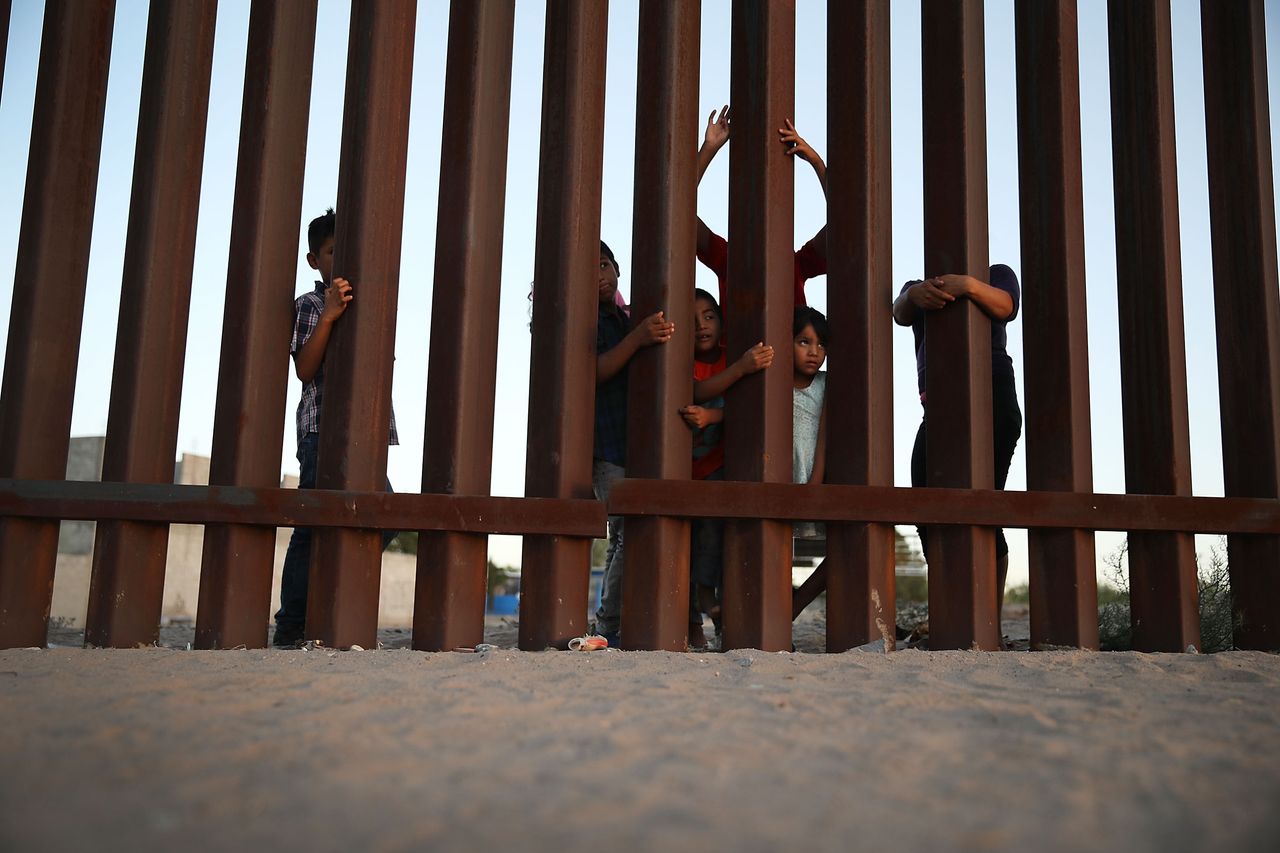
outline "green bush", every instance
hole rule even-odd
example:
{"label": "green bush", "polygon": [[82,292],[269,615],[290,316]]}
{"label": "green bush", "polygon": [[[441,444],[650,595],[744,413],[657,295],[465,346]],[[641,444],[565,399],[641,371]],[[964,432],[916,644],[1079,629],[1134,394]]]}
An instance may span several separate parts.
{"label": "green bush", "polygon": [[389,552],[411,554],[416,555],[418,550],[418,537],[419,535],[417,531],[401,531],[386,549]]}
{"label": "green bush", "polygon": [[[1225,550],[1225,538],[1210,548],[1208,567],[1202,567],[1197,554],[1198,599],[1201,637],[1200,651],[1208,653],[1233,649],[1233,615],[1231,603],[1228,563]],[[1108,580],[1099,585],[1099,642],[1102,651],[1132,650],[1132,633],[1126,541],[1103,559]]]}
{"label": "green bush", "polygon": [[1029,583],[1023,583],[1016,585],[1007,587],[1005,591],[1004,600],[1004,604],[1025,604],[1029,603]]}
{"label": "green bush", "polygon": [[1129,598],[1127,587],[1122,588],[1105,581],[1099,584],[1097,590],[1098,603],[1100,607],[1110,604],[1121,603],[1127,605]]}

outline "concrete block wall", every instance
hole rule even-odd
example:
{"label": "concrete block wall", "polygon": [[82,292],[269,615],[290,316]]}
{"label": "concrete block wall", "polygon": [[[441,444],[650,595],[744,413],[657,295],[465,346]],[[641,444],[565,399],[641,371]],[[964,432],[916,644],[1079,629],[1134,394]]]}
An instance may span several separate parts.
{"label": "concrete block wall", "polygon": [[[87,611],[94,536],[94,522],[62,522],[50,618],[65,625],[83,627]],[[204,527],[200,525],[175,524],[171,526],[161,619],[175,621],[194,620],[197,612]],[[379,620],[380,627],[407,627],[411,625],[416,575],[416,556],[398,553],[385,553],[383,557]],[[67,470],[67,479],[100,480],[104,437],[72,437]],[[175,483],[203,485],[208,483],[210,458],[193,454],[185,454],[175,465]],[[292,528],[280,528],[277,532],[270,613],[263,614],[267,622],[278,607],[282,567]],[[296,487],[297,477],[285,477],[281,484],[286,487]]]}

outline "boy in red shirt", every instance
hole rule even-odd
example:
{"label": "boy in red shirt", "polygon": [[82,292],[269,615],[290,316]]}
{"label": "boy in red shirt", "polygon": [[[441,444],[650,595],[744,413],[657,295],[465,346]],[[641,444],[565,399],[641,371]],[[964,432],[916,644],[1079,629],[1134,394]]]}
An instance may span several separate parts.
{"label": "boy in red shirt", "polygon": [[[694,362],[694,404],[682,408],[679,412],[693,431],[693,479],[723,479],[724,456],[722,443],[723,393],[742,377],[766,368],[773,362],[773,347],[758,342],[731,365],[727,365],[722,332],[722,319],[719,305],[710,293],[699,289],[695,291]],[[705,518],[693,520],[691,531],[691,605],[689,629],[689,646],[703,649],[707,644],[701,614],[708,613],[718,625],[719,613],[716,597],[722,574],[723,521]]]}

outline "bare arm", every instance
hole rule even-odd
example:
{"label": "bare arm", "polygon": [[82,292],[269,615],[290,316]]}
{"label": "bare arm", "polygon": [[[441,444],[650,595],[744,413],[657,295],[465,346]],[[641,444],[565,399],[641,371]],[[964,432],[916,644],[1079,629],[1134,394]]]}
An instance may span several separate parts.
{"label": "bare arm", "polygon": [[313,380],[323,361],[334,323],[342,316],[353,297],[352,288],[348,281],[342,278],[335,278],[325,292],[325,305],[314,331],[295,355],[295,373],[304,384]]}
{"label": "bare arm", "polygon": [[634,328],[614,347],[597,355],[597,385],[604,383],[618,374],[641,347],[668,342],[674,332],[675,324],[666,322],[662,311],[649,316]]}
{"label": "bare arm", "polygon": [[699,183],[713,159],[721,148],[730,140],[730,126],[729,105],[724,105],[717,116],[715,109],[711,111],[704,134],[704,140],[698,152],[697,162]]}
{"label": "bare arm", "polygon": [[744,376],[760,371],[771,365],[774,353],[773,348],[762,343],[758,343],[725,369],[707,380],[695,381],[693,392],[695,403],[702,403],[720,396]]}
{"label": "bare arm", "polygon": [[1008,320],[1014,310],[1014,303],[1009,293],[971,276],[965,275],[944,275],[934,279],[944,291],[956,297],[964,296],[972,301],[991,318],[998,321]]}
{"label": "bare arm", "polygon": [[786,148],[785,153],[789,156],[798,157],[811,165],[822,187],[825,198],[827,193],[826,165],[821,157],[812,146],[800,136],[791,120],[786,119],[784,128],[779,129],[779,138]]}
{"label": "bare arm", "polygon": [[[724,105],[717,116],[715,109],[710,113],[702,144],[699,149],[697,157],[697,177],[699,183],[718,152],[729,141],[730,131],[729,106]],[[709,251],[711,234],[710,230],[699,216],[697,232],[697,252],[703,254]]]}
{"label": "bare arm", "polygon": [[[785,127],[779,130],[779,137],[785,148],[785,152],[788,156],[797,157],[809,163],[813,169],[827,199],[827,171],[825,163],[816,150],[799,135],[793,123],[789,119],[785,121]],[[818,254],[826,261],[826,226],[824,225],[809,243]]]}

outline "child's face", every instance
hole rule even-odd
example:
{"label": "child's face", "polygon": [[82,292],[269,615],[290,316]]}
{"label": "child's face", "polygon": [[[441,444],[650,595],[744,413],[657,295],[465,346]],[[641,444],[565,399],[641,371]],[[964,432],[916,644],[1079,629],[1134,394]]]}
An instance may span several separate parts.
{"label": "child's face", "polygon": [[716,308],[709,300],[700,297],[695,300],[695,325],[694,332],[695,354],[706,355],[717,352],[720,342],[722,325],[720,316]]}
{"label": "child's face", "polygon": [[330,283],[332,278],[334,243],[334,237],[327,237],[316,253],[308,253],[307,260],[311,268],[316,270],[320,273],[321,279],[326,285]]}
{"label": "child's face", "polygon": [[794,371],[797,376],[813,377],[821,369],[826,357],[825,347],[820,341],[812,325],[807,325],[793,339],[794,357]]}
{"label": "child's face", "polygon": [[599,259],[598,277],[599,301],[602,305],[614,305],[615,295],[617,291],[618,279],[617,271],[612,261],[606,256],[602,254]]}

